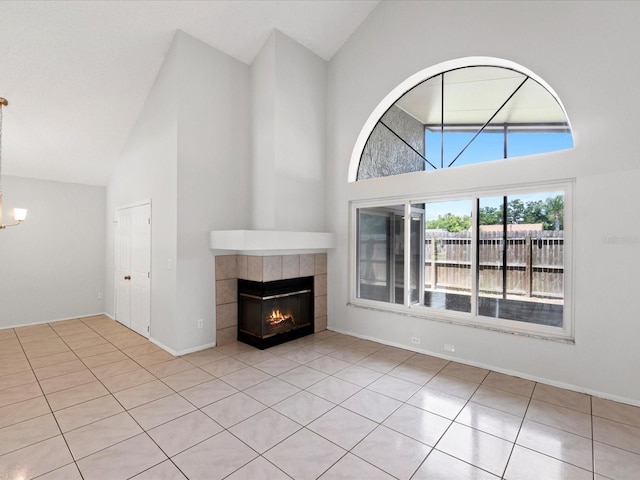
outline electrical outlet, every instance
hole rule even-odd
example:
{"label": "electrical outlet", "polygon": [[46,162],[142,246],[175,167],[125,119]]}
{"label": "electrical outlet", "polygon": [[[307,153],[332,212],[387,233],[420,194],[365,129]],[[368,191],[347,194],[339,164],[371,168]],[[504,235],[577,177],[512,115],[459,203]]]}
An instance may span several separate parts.
{"label": "electrical outlet", "polygon": [[197,324],[198,328],[201,329],[203,328],[203,319],[198,319]]}
{"label": "electrical outlet", "polygon": [[411,339],[411,343],[416,344],[420,344],[421,342],[421,338],[419,337],[412,337]]}
{"label": "electrical outlet", "polygon": [[103,294],[102,292],[98,292],[97,295],[97,300],[103,300]]}
{"label": "electrical outlet", "polygon": [[455,345],[451,344],[444,344],[444,350],[450,352],[455,352]]}

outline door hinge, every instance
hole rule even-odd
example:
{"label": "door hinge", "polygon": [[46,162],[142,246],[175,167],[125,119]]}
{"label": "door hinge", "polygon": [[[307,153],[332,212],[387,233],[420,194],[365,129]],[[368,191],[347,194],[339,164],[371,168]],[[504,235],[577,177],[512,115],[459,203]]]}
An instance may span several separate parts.
{"label": "door hinge", "polygon": [[150,331],[150,326],[147,326],[147,330],[149,334]]}
{"label": "door hinge", "polygon": [[150,272],[148,272],[148,278],[150,278]]}
{"label": "door hinge", "polygon": [[148,219],[148,225],[152,224],[151,223],[151,219],[149,217]]}

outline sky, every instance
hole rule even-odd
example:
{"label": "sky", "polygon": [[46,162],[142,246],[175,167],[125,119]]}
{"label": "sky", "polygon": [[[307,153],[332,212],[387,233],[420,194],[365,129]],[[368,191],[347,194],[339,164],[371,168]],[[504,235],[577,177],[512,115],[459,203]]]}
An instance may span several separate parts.
{"label": "sky", "polygon": [[[508,135],[508,157],[514,157],[565,149],[573,147],[572,137],[570,133],[513,133]],[[504,157],[503,133],[485,133],[478,136],[458,159],[451,168],[500,159]],[[459,216],[470,215],[472,208],[471,200],[428,203],[426,210],[426,220],[434,220],[447,213],[452,213]],[[474,133],[445,133],[444,165],[446,167],[473,137]],[[440,133],[426,130],[426,156],[429,161],[439,167],[441,150],[440,139]],[[509,196],[509,200],[516,198],[520,199],[525,204],[529,201],[543,200],[564,193],[557,191],[523,195]],[[482,206],[491,206],[498,207],[502,202],[502,197],[483,198]]]}
{"label": "sky", "polygon": [[[572,137],[570,133],[510,133],[507,140],[508,144],[508,158],[566,149],[573,147]],[[473,137],[474,133],[454,133],[450,132],[444,134],[444,161],[441,162],[441,151],[440,132],[432,132],[426,129],[426,158],[439,169],[442,162],[446,169],[450,163]],[[474,164],[504,158],[503,133],[481,133],[454,163],[452,167]]]}

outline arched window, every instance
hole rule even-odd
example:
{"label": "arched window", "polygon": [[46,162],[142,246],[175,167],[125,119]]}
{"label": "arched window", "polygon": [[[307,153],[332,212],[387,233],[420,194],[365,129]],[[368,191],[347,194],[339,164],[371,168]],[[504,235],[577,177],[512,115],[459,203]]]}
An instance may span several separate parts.
{"label": "arched window", "polygon": [[[573,182],[564,177],[534,184],[484,184],[480,170],[476,170],[478,181],[475,189],[415,193],[415,182],[411,194],[384,198],[362,198],[351,202],[353,276],[350,299],[351,304],[542,337],[571,339],[573,335],[571,299],[571,195]],[[451,62],[416,74],[396,88],[377,107],[364,126],[354,148],[349,173],[350,182],[420,171],[431,171],[572,148],[573,140],[566,112],[550,86],[527,69],[503,60],[487,59],[474,63],[471,59]],[[389,182],[401,189],[402,179]],[[494,166],[486,171],[496,173]]]}
{"label": "arched window", "polygon": [[509,66],[485,65],[473,65],[447,69],[418,82],[393,102],[376,121],[375,126],[370,130],[363,129],[361,136],[369,135],[359,154],[356,181],[419,171],[428,171],[571,148],[573,143],[569,122],[561,104],[555,95],[533,74],[506,62],[499,62]]}

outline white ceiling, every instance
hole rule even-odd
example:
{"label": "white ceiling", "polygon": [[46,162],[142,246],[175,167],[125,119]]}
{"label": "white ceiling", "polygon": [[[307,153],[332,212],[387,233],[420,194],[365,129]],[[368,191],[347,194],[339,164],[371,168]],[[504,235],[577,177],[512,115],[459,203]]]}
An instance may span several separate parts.
{"label": "white ceiling", "polygon": [[4,110],[3,137],[3,174],[95,185],[106,185],[115,160],[120,153],[142,107],[176,31],[181,30],[249,65],[275,27],[326,60],[331,58],[376,6],[380,0],[278,1],[13,1],[0,0],[0,95],[10,102]]}

